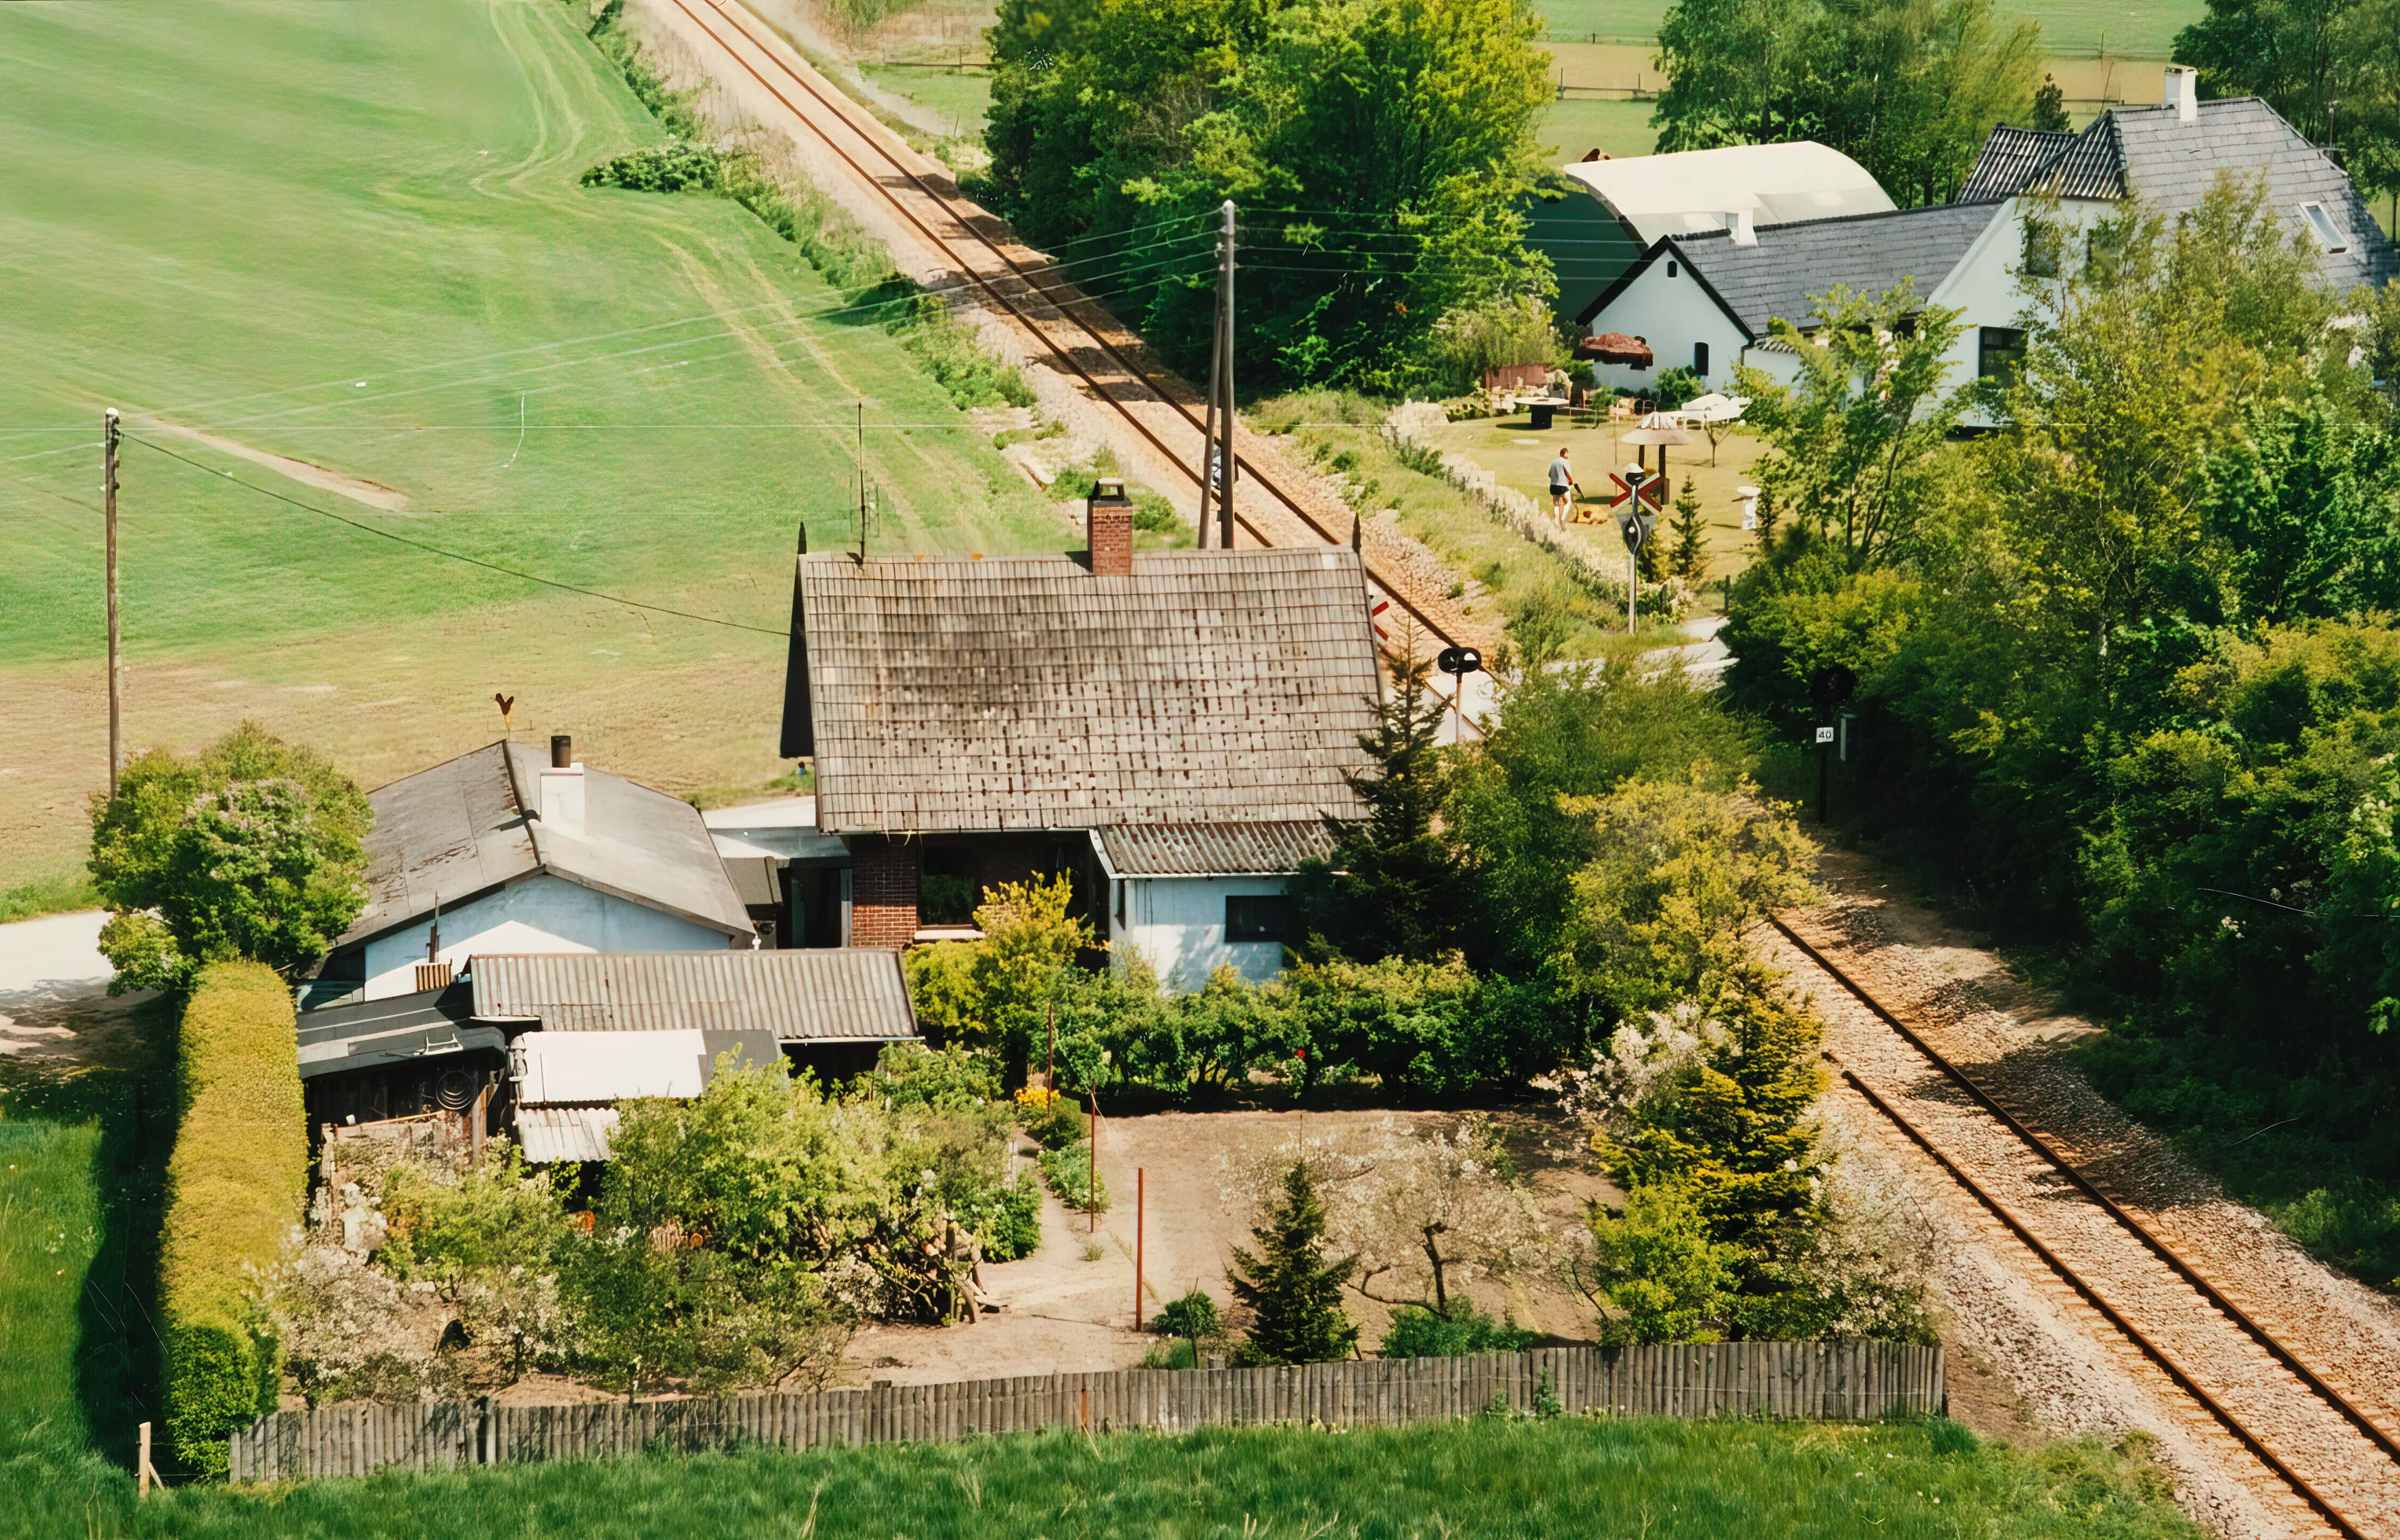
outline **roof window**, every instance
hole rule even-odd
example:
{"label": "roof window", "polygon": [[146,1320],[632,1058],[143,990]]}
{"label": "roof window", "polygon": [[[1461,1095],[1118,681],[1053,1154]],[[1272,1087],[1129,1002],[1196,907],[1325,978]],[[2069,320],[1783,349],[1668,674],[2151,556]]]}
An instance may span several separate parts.
{"label": "roof window", "polygon": [[2329,254],[2343,252],[2347,247],[2347,241],[2324,206],[2317,202],[2307,202],[2299,205],[2299,211],[2324,252]]}

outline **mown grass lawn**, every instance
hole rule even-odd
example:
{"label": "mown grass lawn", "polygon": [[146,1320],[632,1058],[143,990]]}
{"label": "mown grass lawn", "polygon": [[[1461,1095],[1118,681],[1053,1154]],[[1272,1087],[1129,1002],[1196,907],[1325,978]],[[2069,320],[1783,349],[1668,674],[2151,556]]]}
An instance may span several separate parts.
{"label": "mown grass lawn", "polygon": [[[404,7],[288,0],[0,7],[0,525],[9,541],[0,582],[0,892],[71,870],[82,796],[105,775],[96,702],[103,635],[97,430],[102,406],[124,407],[131,431],[207,469],[128,445],[121,509],[130,742],[194,747],[247,713],[312,740],[375,782],[498,736],[495,689],[523,697],[518,725],[639,740],[645,759],[609,763],[685,786],[770,777],[784,644],[777,636],[628,610],[432,557],[233,486],[220,470],[387,531],[603,592],[775,631],[786,623],[796,524],[822,549],[855,538],[857,403],[865,402],[866,470],[881,496],[869,538],[886,550],[1018,552],[1074,544],[1070,532],[893,338],[844,306],[792,248],[727,199],[580,188],[587,166],[662,133],[581,35],[582,7],[555,0],[414,0]],[[156,418],[343,474],[405,500],[391,511],[143,425]]]}
{"label": "mown grass lawn", "polygon": [[[861,1536],[999,1540],[1017,1536],[1254,1537],[1646,1536],[1649,1540],[1863,1537],[2120,1540],[2198,1534],[2159,1493],[2155,1472],[2096,1445],[2056,1446],[2036,1456],[1978,1445],[1953,1424],[1848,1426],[1560,1421],[1551,1423],[1470,1422],[1369,1432],[1215,1429],[1183,1437],[1044,1435],[950,1445],[492,1468],[464,1476],[382,1477],[253,1492],[187,1488],[137,1506],[119,1477],[81,1476],[59,1492],[96,1534],[130,1537],[376,1537],[476,1540],[497,1535],[676,1540],[686,1536]],[[11,1504],[34,1496],[14,1474],[0,1474],[0,1526]]]}

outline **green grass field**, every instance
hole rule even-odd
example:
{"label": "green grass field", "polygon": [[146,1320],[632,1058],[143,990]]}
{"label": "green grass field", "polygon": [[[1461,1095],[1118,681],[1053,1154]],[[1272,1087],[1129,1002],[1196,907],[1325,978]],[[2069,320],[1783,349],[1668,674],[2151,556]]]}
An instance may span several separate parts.
{"label": "green grass field", "polygon": [[[121,480],[130,738],[189,748],[251,714],[323,744],[371,784],[498,736],[495,689],[523,697],[518,723],[624,745],[612,765],[680,787],[771,776],[781,637],[626,609],[430,556],[231,484],[221,471],[374,526],[557,579],[774,632],[786,623],[796,522],[823,548],[855,538],[857,405],[865,402],[866,470],[882,494],[870,538],[889,550],[1057,550],[1073,536],[890,335],[862,323],[789,246],[729,200],[580,188],[585,167],[661,132],[581,35],[581,8],[549,0],[420,0],[406,7],[242,0],[205,7],[126,0],[0,8],[0,520],[10,547],[0,576],[0,892],[69,871],[82,797],[105,773],[94,704],[103,637],[96,429],[103,405],[123,406],[130,432],[207,469],[129,443]],[[159,421],[298,463],[277,470],[169,433]]]}
{"label": "green grass field", "polygon": [[[1644,1540],[1720,1540],[1741,1534],[1789,1540],[2168,1540],[2200,1534],[2163,1497],[2164,1474],[2094,1445],[2057,1445],[2033,1455],[1978,1443],[1957,1426],[1562,1422],[1470,1422],[1372,1431],[1212,1430],[1181,1437],[1043,1435],[959,1444],[493,1468],[462,1477],[385,1477],[302,1484],[254,1493],[194,1488],[136,1506],[123,1479],[86,1469],[20,1513],[32,1520],[68,1506],[97,1534],[183,1540],[341,1536],[348,1540],[486,1540],[492,1535],[611,1540],[787,1536],[988,1540],[1042,1536],[1244,1537],[1644,1536]],[[0,1526],[34,1493],[18,1471],[0,1469]]]}

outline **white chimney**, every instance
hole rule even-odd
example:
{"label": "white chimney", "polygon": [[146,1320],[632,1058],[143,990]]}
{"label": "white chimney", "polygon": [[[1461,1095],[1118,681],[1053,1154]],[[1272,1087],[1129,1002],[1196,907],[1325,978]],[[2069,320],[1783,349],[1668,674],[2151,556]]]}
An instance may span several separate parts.
{"label": "white chimney", "polygon": [[2188,123],[2196,121],[2198,113],[2197,72],[2189,66],[2170,65],[2165,68],[2162,104],[2175,109],[2179,121]]}
{"label": "white chimney", "polygon": [[552,740],[552,764],[539,774],[539,818],[547,829],[580,838],[585,833],[586,785],[583,766],[572,756],[570,736],[555,734]]}
{"label": "white chimney", "polygon": [[1752,210],[1727,211],[1724,216],[1731,245],[1749,247],[1756,245]]}

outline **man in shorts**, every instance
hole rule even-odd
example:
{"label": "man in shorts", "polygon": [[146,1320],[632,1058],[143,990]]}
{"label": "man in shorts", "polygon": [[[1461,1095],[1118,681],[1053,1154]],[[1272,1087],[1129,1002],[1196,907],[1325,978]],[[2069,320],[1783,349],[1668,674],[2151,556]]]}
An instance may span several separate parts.
{"label": "man in shorts", "polygon": [[1574,497],[1580,494],[1580,488],[1574,476],[1569,458],[1570,450],[1562,445],[1548,470],[1553,521],[1559,523],[1571,522],[1574,512]]}

